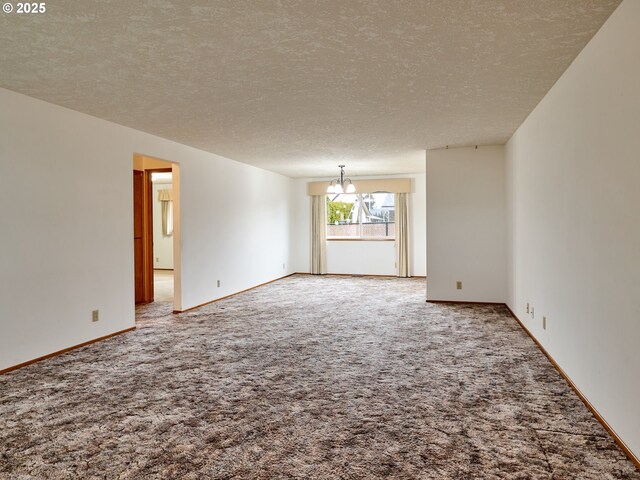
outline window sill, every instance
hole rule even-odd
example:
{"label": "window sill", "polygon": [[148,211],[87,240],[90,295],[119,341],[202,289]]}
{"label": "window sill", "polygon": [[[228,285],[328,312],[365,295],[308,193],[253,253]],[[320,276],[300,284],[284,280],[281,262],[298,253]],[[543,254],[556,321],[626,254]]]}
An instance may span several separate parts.
{"label": "window sill", "polygon": [[325,239],[328,241],[389,241],[394,242],[396,238],[390,238],[386,237],[382,238],[369,237],[371,238],[363,237],[329,237]]}

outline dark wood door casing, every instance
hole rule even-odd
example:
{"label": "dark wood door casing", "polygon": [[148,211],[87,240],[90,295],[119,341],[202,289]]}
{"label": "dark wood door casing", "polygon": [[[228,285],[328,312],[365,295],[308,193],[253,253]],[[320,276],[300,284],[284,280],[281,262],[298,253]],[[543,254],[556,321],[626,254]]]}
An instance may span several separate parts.
{"label": "dark wood door casing", "polygon": [[144,246],[143,229],[144,219],[144,172],[135,170],[133,172],[133,200],[134,240],[134,259],[135,281],[135,303],[144,303],[144,296]]}
{"label": "dark wood door casing", "polygon": [[133,170],[134,241],[135,297],[135,303],[149,303],[154,301],[153,256],[152,191],[151,173],[147,171],[141,171]]}

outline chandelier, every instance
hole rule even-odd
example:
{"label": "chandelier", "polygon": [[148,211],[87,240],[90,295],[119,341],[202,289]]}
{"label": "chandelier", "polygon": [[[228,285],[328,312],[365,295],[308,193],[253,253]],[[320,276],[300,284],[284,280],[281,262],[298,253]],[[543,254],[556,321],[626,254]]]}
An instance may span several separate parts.
{"label": "chandelier", "polygon": [[344,169],[345,165],[339,165],[340,171],[340,178],[331,181],[327,189],[327,193],[332,194],[351,193],[355,193],[356,189],[350,178],[344,178]]}

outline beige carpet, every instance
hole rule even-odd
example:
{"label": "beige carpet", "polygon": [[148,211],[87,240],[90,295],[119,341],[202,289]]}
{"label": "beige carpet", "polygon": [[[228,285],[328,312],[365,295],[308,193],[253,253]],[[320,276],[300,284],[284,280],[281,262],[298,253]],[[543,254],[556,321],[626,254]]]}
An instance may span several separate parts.
{"label": "beige carpet", "polygon": [[174,270],[154,270],[154,300],[158,302],[173,302],[174,292]]}
{"label": "beige carpet", "polygon": [[640,479],[638,472],[503,307],[435,305],[424,303],[424,280],[295,276],[182,315],[171,315],[171,304],[154,304],[139,309],[139,330],[0,376],[0,478],[17,479],[156,479],[288,479],[347,479],[370,478],[422,479]]}

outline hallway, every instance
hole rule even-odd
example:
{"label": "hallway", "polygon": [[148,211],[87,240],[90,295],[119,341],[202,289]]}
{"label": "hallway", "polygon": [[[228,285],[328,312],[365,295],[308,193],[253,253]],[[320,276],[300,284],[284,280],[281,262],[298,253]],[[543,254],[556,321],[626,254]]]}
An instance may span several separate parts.
{"label": "hallway", "polygon": [[154,302],[173,302],[174,296],[174,270],[154,270]]}

